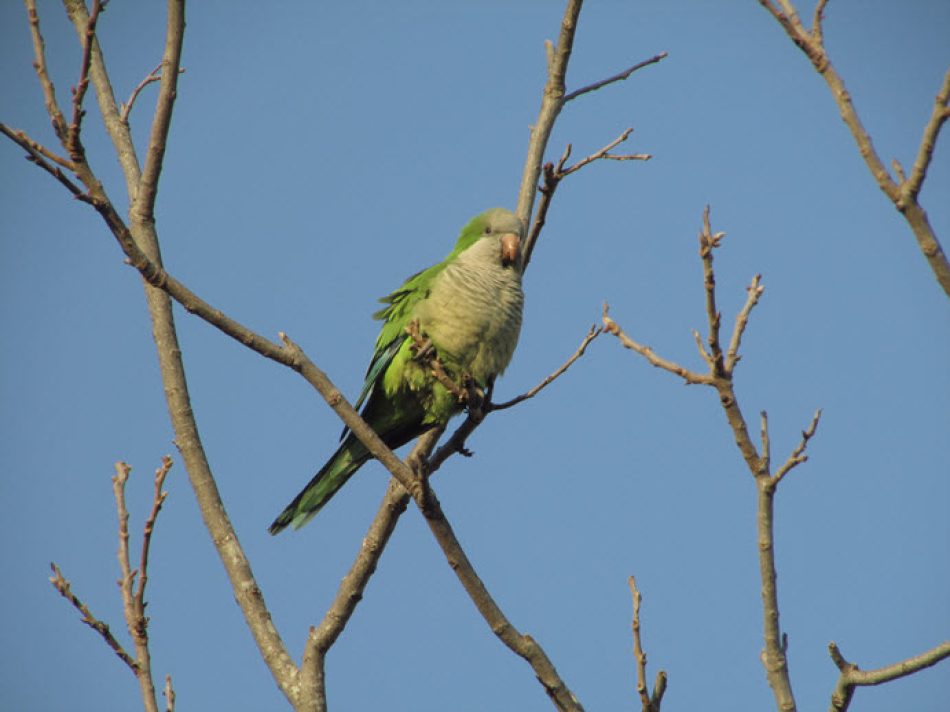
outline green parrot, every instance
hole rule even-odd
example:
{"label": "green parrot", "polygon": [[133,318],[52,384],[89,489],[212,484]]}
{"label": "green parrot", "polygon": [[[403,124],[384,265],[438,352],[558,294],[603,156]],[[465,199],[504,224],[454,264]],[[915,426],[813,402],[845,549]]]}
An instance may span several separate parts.
{"label": "green parrot", "polygon": [[[443,426],[463,408],[456,396],[432,375],[430,366],[415,356],[417,346],[406,327],[415,320],[422,335],[430,342],[447,375],[462,386],[467,379],[486,390],[509,364],[518,340],[522,320],[523,294],[521,283],[521,240],[525,230],[522,222],[514,213],[502,208],[493,208],[475,217],[463,228],[452,252],[441,262],[410,277],[398,290],[380,300],[387,305],[372,316],[383,322],[356,407],[366,403],[361,415],[391,449],[396,449],[435,426]],[[289,525],[299,528],[309,521],[371,456],[363,444],[345,428],[338,449],[269,527],[270,534],[277,534]]]}

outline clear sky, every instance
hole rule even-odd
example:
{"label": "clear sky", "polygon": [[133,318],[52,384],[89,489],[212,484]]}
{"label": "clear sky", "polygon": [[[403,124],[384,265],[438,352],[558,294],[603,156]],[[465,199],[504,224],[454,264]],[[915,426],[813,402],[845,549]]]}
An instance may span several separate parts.
{"label": "clear sky", "polygon": [[[652,162],[594,164],[563,183],[525,280],[526,318],[516,358],[496,389],[500,399],[526,391],[571,354],[607,299],[624,330],[689,367],[700,368],[690,329],[705,326],[696,238],[704,205],[712,204],[713,229],[728,232],[716,262],[723,321],[730,325],[752,275],[762,273],[766,290],[746,335],[737,391],[749,420],[768,409],[776,459],[785,457],[818,406],[826,413],[807,462],[784,481],[778,494],[776,534],[782,619],[799,709],[825,709],[837,672],[825,649],[830,639],[863,668],[877,667],[923,651],[950,637],[950,308],[901,217],[874,185],[821,79],[757,2],[591,2],[582,14],[567,84],[574,89],[665,50],[668,60],[567,106],[549,144],[552,158],[570,141],[580,157],[634,127],[628,150],[654,154]],[[375,300],[447,253],[462,223],[487,206],[514,206],[528,134],[544,81],[544,39],[557,37],[561,2],[239,3],[218,0],[190,4],[180,89],[156,214],[167,268],[206,299],[264,335],[287,331],[351,398],[356,396],[376,333]],[[0,314],[6,337],[0,373],[0,611],[0,710],[129,710],[139,705],[134,678],[46,581],[54,559],[92,610],[124,635],[117,580],[113,463],[121,458],[134,466],[129,494],[135,532],[149,508],[152,473],[165,453],[176,457],[153,547],[149,593],[154,671],[172,675],[181,709],[280,710],[285,704],[253,645],[206,532],[173,444],[140,284],[98,217],[4,142],[0,143]],[[538,398],[487,420],[469,444],[477,456],[450,460],[433,483],[479,574],[515,625],[537,638],[588,710],[636,709],[627,575],[638,577],[650,674],[665,668],[670,679],[664,710],[772,709],[759,655],[762,642],[753,488],[712,390],[685,386],[603,336],[568,374]],[[386,471],[370,463],[306,529],[272,538],[265,528],[334,448],[341,423],[305,382],[179,310],[178,322],[195,411],[219,486],[274,617],[295,657],[332,598],[386,489]],[[497,641],[462,590],[416,510],[405,514],[354,618],[328,658],[329,698],[333,710],[545,710],[551,707],[530,669]],[[950,54],[950,3],[834,0],[825,26],[829,49],[882,156],[910,166]],[[0,120],[51,142],[22,5],[0,3]],[[163,4],[113,2],[101,21],[101,36],[119,98],[160,62]],[[855,711],[945,710],[950,691],[947,663],[906,681],[856,692]],[[51,70],[63,102],[78,72],[78,46],[57,2],[40,2]],[[943,135],[921,198],[936,231],[950,248],[950,136]],[[115,202],[124,206],[124,186],[90,96],[86,144]],[[132,114],[137,136],[145,139],[154,86]]]}

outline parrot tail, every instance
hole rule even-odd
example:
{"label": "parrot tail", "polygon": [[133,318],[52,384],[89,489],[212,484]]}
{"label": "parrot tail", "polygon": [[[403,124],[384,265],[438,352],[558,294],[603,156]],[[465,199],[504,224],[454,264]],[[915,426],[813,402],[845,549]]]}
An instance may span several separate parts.
{"label": "parrot tail", "polygon": [[316,474],[306,486],[280,514],[267,529],[274,536],[290,525],[296,530],[311,520],[361,466],[371,457],[358,440],[350,434],[329,460]]}

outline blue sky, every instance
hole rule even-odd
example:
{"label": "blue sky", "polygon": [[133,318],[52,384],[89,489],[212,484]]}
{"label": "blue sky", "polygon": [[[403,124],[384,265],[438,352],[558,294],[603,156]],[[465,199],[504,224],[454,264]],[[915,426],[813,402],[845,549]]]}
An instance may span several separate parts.
{"label": "blue sky", "polygon": [[[825,650],[830,639],[863,668],[887,664],[937,645],[950,630],[950,408],[950,309],[906,226],[866,171],[824,84],[761,6],[752,2],[593,2],[583,11],[567,84],[574,89],[665,50],[666,61],[567,106],[551,138],[551,158],[572,142],[577,156],[594,152],[632,125],[629,150],[654,154],[652,162],[592,165],[562,184],[525,281],[527,303],[521,343],[496,392],[503,399],[530,388],[571,354],[606,300],[626,332],[685,365],[700,368],[690,330],[705,326],[696,238],[704,205],[711,204],[713,227],[728,233],[716,262],[721,310],[729,325],[753,274],[762,273],[766,291],[747,332],[736,387],[748,418],[768,409],[776,460],[788,454],[817,406],[825,411],[807,463],[787,477],[778,492],[776,533],[782,620],[799,709],[825,707],[837,673]],[[216,1],[189,7],[184,66],[156,215],[167,269],[208,300],[264,335],[285,331],[353,398],[376,336],[375,300],[448,252],[461,224],[487,206],[514,205],[528,136],[544,83],[544,39],[557,37],[561,3],[251,4]],[[434,480],[444,508],[480,574],[514,624],[539,639],[565,679],[589,710],[636,709],[627,576],[635,573],[644,596],[642,625],[651,669],[670,673],[665,709],[763,709],[773,704],[759,660],[761,621],[754,515],[755,492],[712,391],[686,386],[602,337],[567,375],[536,399],[489,418],[470,443],[477,457],[453,459]],[[3,562],[0,709],[127,710],[139,704],[132,676],[47,583],[49,561],[56,561],[92,610],[122,633],[111,478],[116,459],[134,465],[129,495],[135,531],[148,511],[153,469],[174,450],[139,280],[96,215],[4,143],[0,147],[0,316],[8,338],[0,372],[0,556]],[[386,487],[385,470],[370,463],[306,529],[272,538],[265,527],[333,450],[341,424],[298,376],[258,357],[179,309],[178,322],[197,420],[220,488],[274,617],[295,657],[332,598]],[[328,657],[329,699],[333,710],[545,710],[550,706],[529,668],[495,639],[457,582],[417,511],[404,517],[353,620]],[[149,604],[154,672],[172,675],[181,709],[279,710],[284,702],[252,645],[177,458],[152,550]],[[880,154],[910,166],[950,54],[950,4],[836,0],[827,12],[826,41]],[[0,5],[0,119],[50,142],[22,6]],[[159,62],[164,21],[159,7],[114,2],[99,25],[117,94],[122,98]],[[913,678],[857,693],[854,710],[943,710],[950,688],[947,664]],[[78,46],[57,2],[41,2],[49,62],[62,101],[77,76]],[[950,145],[943,135],[921,199],[945,248],[950,239]],[[86,147],[114,200],[124,205],[124,186],[90,100]],[[132,118],[142,140],[155,93],[147,89]]]}

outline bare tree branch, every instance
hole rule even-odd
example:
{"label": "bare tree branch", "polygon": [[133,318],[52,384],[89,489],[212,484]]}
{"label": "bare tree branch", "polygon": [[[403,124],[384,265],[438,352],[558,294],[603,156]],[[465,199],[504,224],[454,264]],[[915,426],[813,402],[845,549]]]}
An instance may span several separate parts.
{"label": "bare tree branch", "polygon": [[622,345],[638,353],[653,365],[668,371],[691,383],[708,385],[715,389],[736,443],[756,484],[758,494],[757,507],[757,527],[763,615],[764,646],[762,661],[778,707],[783,712],[794,712],[796,707],[789,674],[786,654],[787,638],[780,629],[774,546],[774,496],[778,484],[789,471],[806,460],[804,452],[818,425],[821,410],[816,413],[797,447],[775,474],[771,474],[771,450],[766,413],[762,413],[760,432],[761,454],[753,442],[734,389],[733,370],[741,357],[739,347],[751,313],[763,291],[759,276],[754,277],[747,291],[747,300],[738,313],[726,353],[722,351],[720,335],[721,316],[716,305],[716,283],[712,254],[720,245],[725,233],[713,233],[709,221],[709,206],[703,212],[703,227],[699,237],[708,328],[706,340],[707,349],[698,333],[694,332],[699,352],[708,367],[708,373],[693,372],[655,354],[652,350],[633,341],[622,330],[607,314],[605,306],[603,317],[606,331],[617,336]]}
{"label": "bare tree branch", "polygon": [[165,685],[163,691],[163,695],[166,699],[166,712],[174,712],[176,696],[172,686],[171,676],[166,674]]}
{"label": "bare tree branch", "polygon": [[[564,104],[566,72],[572,50],[576,27],[583,0],[568,0],[562,20],[560,35],[556,47],[549,42],[546,45],[548,61],[548,77],[543,91],[542,102],[537,121],[531,129],[528,149],[519,192],[516,213],[526,226],[530,223],[532,214],[536,188],[541,171],[544,153],[554,124]],[[531,243],[527,243],[525,247],[529,256]]]}
{"label": "bare tree branch", "polygon": [[[312,697],[309,690],[300,690],[297,679],[297,669],[273,623],[250,565],[224,507],[201,442],[191,406],[169,295],[147,286],[145,290],[163,383],[175,437],[206,526],[219,554],[246,622],[278,686],[292,704]],[[174,102],[184,27],[184,0],[168,0],[165,49],[162,62],[163,71],[144,172],[140,168],[128,125],[123,123],[113,94],[100,47],[93,36],[91,43],[89,75],[95,88],[101,112],[125,175],[130,204],[131,227],[127,227],[116,211],[104,190],[83,160],[76,173],[87,189],[91,201],[132,261],[137,258],[146,281],[163,278],[158,240],[152,215],[168,126]],[[63,0],[67,12],[81,38],[88,24],[88,13],[82,0]]]}
{"label": "bare tree branch", "polygon": [[851,702],[856,687],[877,685],[907,676],[932,666],[945,659],[950,658],[950,641],[947,641],[925,652],[885,667],[872,670],[861,670],[856,664],[848,662],[841,653],[835,642],[829,643],[829,652],[840,672],[832,697],[829,712],[846,712]]}
{"label": "bare tree branch", "polygon": [[[139,83],[133,90],[130,95],[128,100],[120,106],[119,120],[128,127],[130,114],[138,97],[145,87],[152,83],[161,82],[161,77],[160,73],[162,66],[160,63],[144,78]],[[178,70],[179,74],[185,74],[185,69],[180,67]]]}
{"label": "bare tree branch", "polygon": [[652,365],[667,371],[682,378],[688,384],[710,384],[711,380],[708,375],[696,373],[658,355],[649,346],[641,345],[628,336],[614,320],[608,315],[608,305],[604,303],[602,318],[605,332],[616,336],[623,346],[641,355]]}
{"label": "bare tree branch", "polygon": [[[161,484],[171,465],[170,459],[166,457],[156,476],[156,489],[151,513],[146,523],[142,546],[142,558],[137,569],[132,569],[129,552],[128,513],[125,500],[125,488],[131,470],[130,466],[123,462],[115,463],[116,475],[112,478],[119,525],[118,536],[119,540],[118,555],[121,576],[117,583],[121,592],[126,623],[136,651],[136,674],[146,712],[158,712],[157,702],[151,668],[151,661],[147,628],[148,622],[145,612],[144,588],[147,577],[147,555],[155,519],[167,494],[161,490]],[[138,589],[135,588],[135,576],[139,577]]]}
{"label": "bare tree branch", "polygon": [[924,256],[945,293],[950,297],[950,264],[924,210],[917,200],[940,131],[950,114],[950,69],[946,74],[936,97],[933,111],[926,125],[910,177],[905,179],[902,171],[897,171],[899,183],[893,179],[875,149],[870,136],[862,124],[843,79],[834,68],[824,45],[822,19],[828,0],[822,0],[816,5],[811,32],[804,27],[791,0],[779,0],[780,7],[771,0],[759,0],[760,4],[773,16],[796,46],[804,53],[829,87],[844,122],[853,136],[862,157],[878,185],[904,217],[911,229]]}
{"label": "bare tree branch", "polygon": [[40,23],[35,0],[24,0],[27,9],[34,51],[34,66],[44,95],[45,105],[57,138],[65,145],[67,137],[67,124],[56,97],[54,86],[48,73],[45,57],[45,42],[40,29]]}
{"label": "bare tree branch", "polygon": [[59,182],[76,198],[88,202],[88,199],[83,190],[65,175],[59,166],[65,167],[69,170],[73,170],[73,163],[50,150],[32,139],[22,131],[18,131],[0,122],[0,132],[22,147],[27,153],[26,159],[49,173]]}
{"label": "bare tree branch", "polygon": [[64,145],[74,162],[81,162],[84,151],[80,138],[82,120],[85,113],[83,102],[89,83],[89,72],[93,42],[96,32],[96,27],[99,15],[104,6],[102,0],[93,0],[92,8],[80,37],[82,49],[79,78],[76,85],[72,90],[72,118],[67,130],[67,134]]}
{"label": "bare tree branch", "polygon": [[585,86],[569,93],[564,98],[564,102],[566,103],[582,95],[599,89],[610,84],[620,81],[626,80],[633,73],[645,67],[659,62],[669,55],[664,51],[646,60],[637,63],[625,70],[600,81]]}
{"label": "bare tree branch", "polygon": [[490,410],[495,411],[509,408],[533,397],[567,371],[571,365],[584,355],[589,344],[603,332],[602,328],[592,326],[573,355],[555,371],[530,390],[514,398],[499,404],[490,404]]}
{"label": "bare tree branch", "polygon": [[657,675],[652,696],[646,681],[647,656],[642,647],[640,624],[640,608],[642,600],[642,596],[636,584],[635,578],[631,575],[628,579],[628,583],[633,601],[633,611],[632,628],[634,648],[634,654],[636,661],[637,691],[640,698],[642,712],[660,712],[662,700],[667,684],[667,676],[664,670],[660,670]]}
{"label": "bare tree branch", "polygon": [[[148,556],[152,535],[158,514],[167,496],[161,487],[173,462],[166,455],[155,477],[155,488],[151,511],[145,522],[140,559],[137,569],[132,568],[129,552],[128,512],[125,497],[125,489],[131,469],[125,462],[115,463],[116,474],[112,479],[118,519],[118,559],[121,576],[117,582],[120,588],[126,624],[135,648],[135,658],[131,656],[113,635],[108,625],[96,618],[71,590],[69,583],[55,563],[50,565],[54,574],[50,581],[60,594],[84,615],[82,621],[98,632],[109,646],[130,669],[137,679],[146,712],[158,712],[158,708],[151,668],[151,661],[147,628],[145,589],[148,576]],[[165,694],[169,701],[169,711],[174,707],[174,694],[171,687],[171,677],[166,677]],[[134,585],[138,576],[138,587]]]}
{"label": "bare tree branch", "polygon": [[652,156],[646,153],[615,155],[608,152],[628,139],[634,129],[628,128],[616,139],[603,148],[567,168],[565,165],[572,152],[572,145],[568,144],[557,164],[549,162],[543,166],[544,179],[538,190],[542,195],[530,230],[524,243],[522,261],[524,270],[530,261],[537,240],[545,224],[548,210],[561,180],[596,160],[649,160]]}
{"label": "bare tree branch", "polygon": [[115,638],[107,624],[95,617],[84,603],[72,592],[70,583],[65,578],[56,563],[51,563],[51,568],[54,575],[49,579],[54,588],[83,615],[82,622],[98,632],[107,644],[127,666],[131,669],[133,673],[137,673],[137,663],[125,650],[119,641]]}
{"label": "bare tree branch", "polygon": [[433,490],[429,487],[427,478],[422,478],[422,494],[417,499],[417,503],[451,567],[481,614],[497,637],[510,649],[529,663],[550,698],[558,710],[582,711],[583,707],[563,681],[540,645],[529,635],[520,633],[509,621],[487,590],[461,546],[441,507],[440,503]]}

